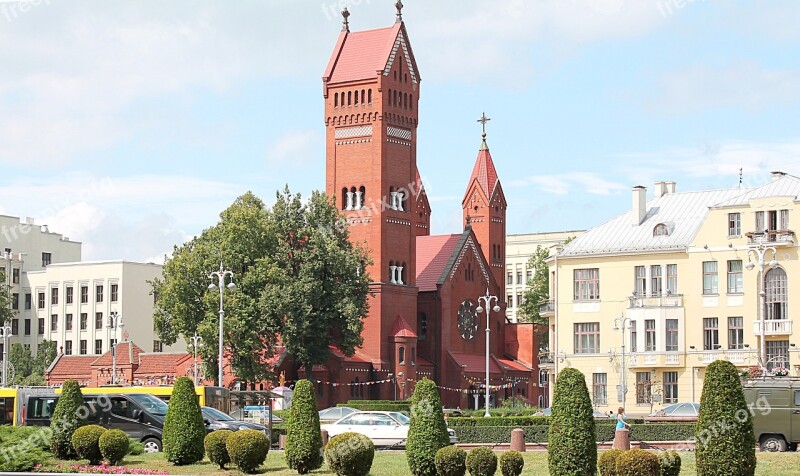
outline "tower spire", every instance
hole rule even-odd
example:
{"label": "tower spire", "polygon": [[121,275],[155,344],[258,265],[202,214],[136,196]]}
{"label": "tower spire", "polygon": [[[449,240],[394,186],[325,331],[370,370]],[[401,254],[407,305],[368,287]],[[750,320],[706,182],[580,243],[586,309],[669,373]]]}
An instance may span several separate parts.
{"label": "tower spire", "polygon": [[349,31],[349,23],[348,19],[350,15],[350,14],[347,7],[345,7],[341,13],[343,20],[342,31],[350,32]]}
{"label": "tower spire", "polygon": [[486,116],[484,111],[481,118],[476,121],[482,123],[482,141],[481,145],[480,150],[488,150],[488,146],[486,142],[486,123],[492,119]]}
{"label": "tower spire", "polygon": [[402,22],[402,10],[404,6],[401,0],[399,0],[395,3],[396,11],[397,9],[396,18],[396,22]]}

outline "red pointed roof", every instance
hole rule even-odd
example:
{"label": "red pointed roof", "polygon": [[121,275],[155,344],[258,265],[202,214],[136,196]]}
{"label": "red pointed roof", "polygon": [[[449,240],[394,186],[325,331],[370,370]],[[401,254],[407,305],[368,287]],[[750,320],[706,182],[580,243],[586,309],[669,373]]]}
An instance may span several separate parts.
{"label": "red pointed roof", "polygon": [[418,236],[416,239],[416,284],[420,292],[429,291],[435,291],[439,280],[463,234],[450,234],[445,235]]}
{"label": "red pointed roof", "polygon": [[499,181],[497,173],[484,135],[482,143],[470,178],[468,182],[467,194],[473,182],[477,180],[487,198],[491,198],[493,192]]}
{"label": "red pointed roof", "polygon": [[406,337],[417,338],[416,334],[406,320],[402,316],[398,314],[393,324],[392,329],[390,335],[394,337]]}

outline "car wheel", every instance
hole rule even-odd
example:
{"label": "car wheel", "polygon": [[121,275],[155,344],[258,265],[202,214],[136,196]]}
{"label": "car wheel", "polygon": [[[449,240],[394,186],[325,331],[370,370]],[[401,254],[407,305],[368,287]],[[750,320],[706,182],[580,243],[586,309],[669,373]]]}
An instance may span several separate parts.
{"label": "car wheel", "polygon": [[768,436],[762,437],[760,444],[761,451],[770,452],[785,452],[787,448],[787,443],[781,436],[773,435]]}
{"label": "car wheel", "polygon": [[143,440],[144,450],[145,453],[157,453],[162,451],[162,443],[160,439],[154,438],[147,438]]}

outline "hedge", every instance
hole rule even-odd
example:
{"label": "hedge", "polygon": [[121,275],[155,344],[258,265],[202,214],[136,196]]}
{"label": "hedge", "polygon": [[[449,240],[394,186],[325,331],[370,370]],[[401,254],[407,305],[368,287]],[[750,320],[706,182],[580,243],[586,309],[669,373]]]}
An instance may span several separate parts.
{"label": "hedge", "polygon": [[[450,417],[447,424],[452,428],[463,426],[514,426],[521,427],[539,425],[549,425],[551,417],[543,416],[498,416],[486,417],[479,416],[475,417]],[[644,424],[644,420],[640,419],[626,419],[627,422],[633,425],[637,425]],[[595,419],[597,426],[612,422],[615,420],[607,419]]]}
{"label": "hedge", "polygon": [[[460,443],[510,443],[512,429],[523,428],[526,443],[547,443],[548,425],[531,425],[529,426],[459,426],[453,427]],[[686,441],[694,438],[695,424],[690,422],[664,423],[635,425],[631,432],[631,441]],[[596,424],[596,442],[613,441],[615,428],[615,424],[610,423]]]}
{"label": "hedge", "polygon": [[370,405],[371,404],[402,404],[409,405],[411,404],[410,400],[364,400],[354,399],[347,402],[338,404],[337,406],[344,407],[350,407],[355,408],[355,405],[364,404]]}

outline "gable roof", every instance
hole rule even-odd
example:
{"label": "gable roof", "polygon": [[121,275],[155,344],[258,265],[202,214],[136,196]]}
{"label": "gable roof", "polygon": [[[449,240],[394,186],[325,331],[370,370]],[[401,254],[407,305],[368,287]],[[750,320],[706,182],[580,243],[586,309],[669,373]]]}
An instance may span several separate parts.
{"label": "gable roof", "polygon": [[[132,342],[123,342],[116,345],[116,365],[130,365],[139,362],[139,354],[143,353],[143,351],[139,346]],[[111,366],[113,361],[112,352],[110,349],[99,357],[95,357],[95,360],[90,364],[93,366]]]}
{"label": "gable roof", "polygon": [[420,79],[418,73],[417,66],[406,37],[405,27],[402,22],[397,22],[391,27],[356,32],[342,31],[335,47],[323,76],[323,81],[332,84],[376,78],[379,73],[387,76],[401,46],[406,54],[402,56],[406,63],[413,83],[419,83]]}
{"label": "gable roof", "polygon": [[786,174],[764,185],[754,188],[741,190],[742,193],[737,196],[719,203],[715,204],[715,208],[719,207],[740,206],[748,204],[751,200],[774,197],[790,197],[797,201],[800,194],[800,178]]}
{"label": "gable roof", "polygon": [[60,353],[49,367],[46,372],[51,379],[56,379],[77,376],[83,377],[90,374],[88,370],[97,357],[93,355],[85,356],[67,356]]}
{"label": "gable roof", "polygon": [[416,262],[417,277],[416,284],[420,292],[435,291],[438,285],[443,284],[448,277],[452,277],[467,251],[471,249],[477,258],[480,270],[488,283],[492,278],[485,261],[476,243],[471,227],[468,226],[462,234],[417,236],[416,247],[417,251]]}

